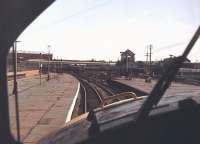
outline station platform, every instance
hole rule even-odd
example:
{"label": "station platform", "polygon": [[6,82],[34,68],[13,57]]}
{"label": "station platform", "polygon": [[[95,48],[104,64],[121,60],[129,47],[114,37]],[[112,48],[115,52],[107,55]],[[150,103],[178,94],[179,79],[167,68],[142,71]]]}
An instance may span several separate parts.
{"label": "station platform", "polygon": [[[174,81],[164,95],[165,97],[167,96],[180,95],[199,95],[200,97],[200,87],[195,85],[186,84],[175,82]],[[128,80],[123,78],[115,78],[114,80],[116,81],[132,87],[139,90],[144,92],[146,93],[150,93],[157,81],[154,80],[153,79],[151,83],[147,83],[146,84],[145,79],[137,78],[133,78],[132,80]]]}
{"label": "station platform", "polygon": [[[17,72],[16,77],[17,75],[17,79],[28,77],[30,77],[35,76],[39,74],[39,70],[30,70],[28,71],[23,71]],[[13,80],[14,74],[13,72],[8,72],[7,75],[8,80]]]}
{"label": "station platform", "polygon": [[[40,83],[40,79],[39,75],[35,75],[30,77],[23,78],[18,80],[19,102],[20,119],[21,141],[24,143],[31,144],[35,143],[40,139],[50,133],[64,126],[67,120],[70,120],[72,113],[73,104],[76,96],[79,90],[80,85],[78,80],[74,77],[68,74],[52,74],[51,76],[52,78],[48,81],[46,81],[47,75],[42,75],[41,86]],[[8,81],[9,91],[9,100],[10,120],[10,124],[13,135],[16,136],[16,128],[15,105],[15,100],[13,94],[12,96],[13,81]]]}

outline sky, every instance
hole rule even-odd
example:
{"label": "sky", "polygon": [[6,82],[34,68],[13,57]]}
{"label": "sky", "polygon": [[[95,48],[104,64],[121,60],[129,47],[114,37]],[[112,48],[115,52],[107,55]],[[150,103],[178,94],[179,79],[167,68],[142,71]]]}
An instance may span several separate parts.
{"label": "sky", "polygon": [[[54,54],[54,58],[88,60],[92,59],[99,60],[116,60],[120,59],[120,52],[129,49],[136,54],[136,60],[145,60],[145,54],[149,44],[153,45],[152,54],[152,60],[160,60],[169,57],[170,54],[177,56],[181,54],[199,25],[200,25],[200,0],[129,0],[57,0],[46,10],[22,33],[18,39],[21,41],[18,45],[19,50],[29,51],[46,52],[48,51],[48,45],[50,45],[50,51]],[[193,61],[200,61],[200,41],[199,39],[189,57]]]}

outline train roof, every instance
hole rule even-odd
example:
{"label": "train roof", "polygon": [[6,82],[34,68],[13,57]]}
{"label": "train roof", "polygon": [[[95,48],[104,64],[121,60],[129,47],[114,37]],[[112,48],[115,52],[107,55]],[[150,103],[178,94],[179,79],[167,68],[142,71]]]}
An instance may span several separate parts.
{"label": "train roof", "polygon": [[[128,144],[132,144],[133,142],[137,144],[174,143],[183,143],[190,140],[190,138],[197,139],[195,132],[199,127],[196,122],[200,120],[199,111],[195,110],[195,108],[199,107],[200,98],[198,95],[194,96],[190,95],[181,95],[183,96],[176,95],[178,96],[165,97],[160,101],[158,106],[154,107],[150,114],[148,119],[140,124],[136,123],[136,117],[138,110],[141,106],[145,99],[135,101],[131,99],[126,100],[112,104],[103,108],[98,108],[89,113],[80,116],[74,119],[61,129],[49,135],[42,139],[37,143],[42,144],[48,144],[52,143],[57,144],[65,144],[66,142],[69,144],[81,143],[86,144],[103,144],[101,143],[109,144],[113,143],[118,144],[124,143]],[[175,137],[175,132],[177,134]],[[190,108],[187,110],[185,109]]]}

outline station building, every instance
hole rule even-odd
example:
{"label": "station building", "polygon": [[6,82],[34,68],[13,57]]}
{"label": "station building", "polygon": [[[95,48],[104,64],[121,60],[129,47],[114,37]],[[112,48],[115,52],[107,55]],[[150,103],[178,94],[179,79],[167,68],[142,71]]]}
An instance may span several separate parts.
{"label": "station building", "polygon": [[122,74],[129,74],[133,73],[135,68],[136,68],[135,57],[135,52],[134,54],[131,50],[127,49],[126,51],[122,52],[120,52],[121,56],[121,59],[119,63],[120,71]]}

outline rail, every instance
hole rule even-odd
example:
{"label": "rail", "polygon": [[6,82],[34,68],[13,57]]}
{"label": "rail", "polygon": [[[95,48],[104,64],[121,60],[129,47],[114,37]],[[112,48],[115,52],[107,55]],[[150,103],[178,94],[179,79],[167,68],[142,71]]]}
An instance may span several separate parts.
{"label": "rail", "polygon": [[81,83],[82,92],[81,94],[83,101],[83,112],[85,113],[97,107],[98,106],[102,105],[103,101],[102,95],[98,92],[98,91],[92,84],[87,81],[83,79],[79,79]]}

